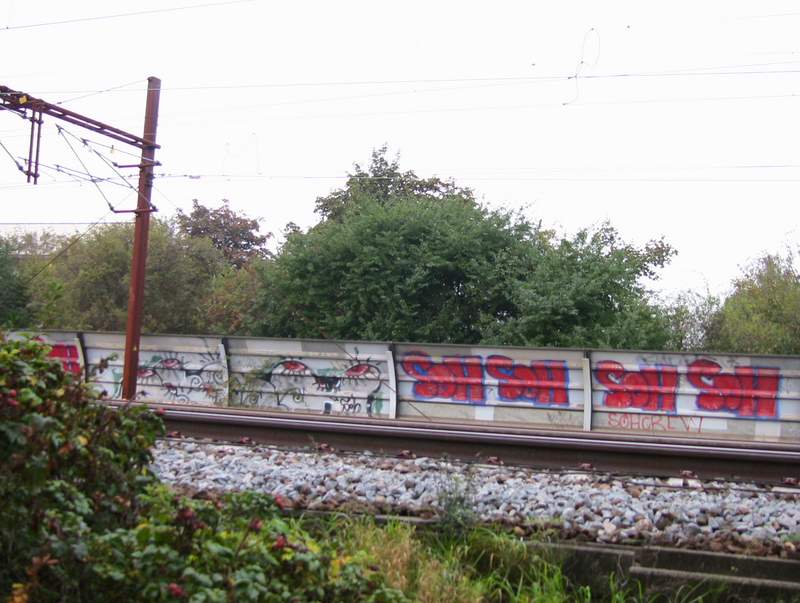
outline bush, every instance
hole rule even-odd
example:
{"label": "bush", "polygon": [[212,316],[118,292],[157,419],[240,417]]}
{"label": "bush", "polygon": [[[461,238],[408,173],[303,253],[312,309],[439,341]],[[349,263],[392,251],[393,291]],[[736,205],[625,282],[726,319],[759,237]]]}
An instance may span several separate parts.
{"label": "bush", "polygon": [[95,583],[103,593],[113,592],[127,601],[164,601],[188,599],[194,602],[259,601],[330,601],[370,601],[377,602],[406,601],[401,592],[385,587],[385,580],[375,567],[369,567],[364,559],[343,555],[314,541],[298,525],[283,518],[271,496],[252,493],[230,494],[215,500],[191,500],[174,496],[166,487],[151,488],[148,512],[140,524],[131,529],[120,529],[94,539],[90,546]]}
{"label": "bush", "polygon": [[324,549],[299,528],[283,519],[273,498],[244,492],[212,500],[189,500],[175,495],[148,471],[151,445],[163,431],[163,422],[145,407],[124,407],[116,411],[96,403],[96,393],[64,372],[60,364],[48,358],[48,347],[34,340],[0,342],[0,520],[0,599],[18,603],[33,601],[153,601],[190,600],[194,602],[263,601],[405,601],[401,592],[385,587],[383,577],[365,558],[343,557],[330,547]]}
{"label": "bush", "polygon": [[86,537],[90,533],[135,523],[139,509],[138,492],[154,479],[146,469],[151,459],[149,448],[163,427],[161,421],[146,409],[126,408],[116,411],[95,403],[96,393],[63,371],[59,362],[48,359],[49,348],[33,340],[0,342],[0,500],[0,590],[8,592],[13,582],[26,581],[45,592],[65,596],[69,593],[66,577],[87,555]]}

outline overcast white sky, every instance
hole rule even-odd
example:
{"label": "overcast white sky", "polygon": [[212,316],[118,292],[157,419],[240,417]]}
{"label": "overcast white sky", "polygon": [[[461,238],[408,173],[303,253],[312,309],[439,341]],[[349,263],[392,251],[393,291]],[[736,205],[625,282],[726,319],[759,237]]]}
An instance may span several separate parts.
{"label": "overcast white sky", "polygon": [[[524,207],[528,217],[569,232],[607,220],[637,244],[663,236],[680,252],[656,286],[666,293],[688,288],[724,292],[744,264],[763,253],[797,248],[800,235],[797,201],[800,188],[800,6],[793,1],[647,2],[472,2],[366,1],[310,2],[163,0],[114,1],[0,0],[0,83],[141,135],[147,75],[159,76],[163,83],[158,134],[160,169],[153,200],[164,215],[190,208],[193,197],[213,206],[227,197],[234,208],[263,219],[262,229],[279,232],[286,223],[314,224],[314,199],[341,185],[353,162],[367,163],[372,149],[387,143],[405,170],[448,178],[473,188],[489,206]],[[106,202],[94,186],[45,169],[39,187],[29,185],[0,148],[0,222],[87,222],[106,215]],[[46,118],[41,163],[84,170],[51,119]],[[27,125],[10,113],[0,112],[0,141],[16,156],[27,156]],[[95,176],[116,176],[96,155],[73,140],[80,158]],[[101,188],[113,203],[125,208],[134,204],[130,189],[105,183]],[[99,20],[94,17],[153,10],[157,12]],[[107,157],[120,163],[136,162],[116,150]],[[66,128],[80,138],[88,135],[74,126]]]}

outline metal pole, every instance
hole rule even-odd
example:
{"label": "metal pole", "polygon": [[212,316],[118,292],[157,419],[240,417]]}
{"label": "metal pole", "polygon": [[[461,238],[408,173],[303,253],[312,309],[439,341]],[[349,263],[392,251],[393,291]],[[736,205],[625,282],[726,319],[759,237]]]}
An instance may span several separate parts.
{"label": "metal pole", "polygon": [[129,299],[122,385],[122,398],[132,401],[136,395],[136,381],[138,370],[139,351],[144,293],[145,274],[151,206],[151,198],[159,101],[161,81],[155,77],[149,77],[143,139],[146,143],[142,150],[138,190],[138,199],[136,213]]}

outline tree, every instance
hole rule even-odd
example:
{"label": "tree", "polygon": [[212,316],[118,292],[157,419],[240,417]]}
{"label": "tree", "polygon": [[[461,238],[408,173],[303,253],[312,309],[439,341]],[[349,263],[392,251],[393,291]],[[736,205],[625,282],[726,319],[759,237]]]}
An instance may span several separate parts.
{"label": "tree", "polygon": [[0,327],[14,327],[25,326],[29,319],[28,305],[30,296],[24,280],[19,271],[18,262],[13,256],[13,247],[6,241],[0,240],[0,292]]}
{"label": "tree", "polygon": [[212,279],[209,291],[202,304],[200,310],[205,319],[204,332],[226,335],[247,335],[254,332],[252,321],[260,290],[260,272],[268,260],[253,259],[238,270],[230,265]]}
{"label": "tree", "polygon": [[670,300],[659,304],[664,318],[669,326],[670,337],[667,345],[667,349],[695,352],[709,350],[709,336],[721,306],[720,299],[709,292],[702,294],[691,291],[686,291],[680,293]]}
{"label": "tree", "polygon": [[668,324],[651,303],[640,280],[652,276],[673,252],[660,240],[640,249],[620,241],[615,229],[607,225],[593,233],[584,230],[572,239],[561,239],[511,212],[493,211],[457,198],[436,200],[425,197],[392,198],[390,203],[363,200],[343,213],[340,221],[327,220],[306,233],[292,234],[276,258],[262,269],[263,293],[254,324],[261,335],[461,343],[662,348],[668,340]]}
{"label": "tree", "polygon": [[708,343],[712,349],[727,352],[776,354],[800,354],[800,276],[792,252],[785,255],[766,255],[758,259],[745,269],[741,277],[734,281],[732,293],[724,302],[709,328]]}
{"label": "tree", "polygon": [[537,229],[505,212],[493,212],[456,198],[437,200],[417,198],[394,198],[392,203],[362,200],[357,209],[347,210],[340,221],[329,220],[304,233],[290,235],[275,260],[262,267],[262,295],[254,323],[259,334],[274,336],[341,338],[473,343],[479,341],[481,317],[492,316],[499,320],[513,310],[504,285],[510,273],[520,278],[526,267],[526,250],[538,237]]}
{"label": "tree", "polygon": [[248,218],[230,209],[228,200],[223,200],[223,206],[212,210],[202,205],[195,198],[192,211],[188,215],[179,210],[176,218],[177,224],[181,232],[191,237],[210,239],[215,247],[222,252],[228,262],[236,268],[240,268],[254,257],[264,257],[269,254],[264,245],[272,234],[259,235],[260,226],[257,220]]}
{"label": "tree", "polygon": [[659,308],[649,301],[649,293],[641,283],[642,279],[655,277],[657,269],[663,266],[674,252],[664,241],[652,241],[640,249],[621,240],[616,230],[608,223],[593,231],[583,229],[573,237],[559,239],[552,233],[539,249],[531,249],[530,270],[509,283],[508,295],[515,309],[514,314],[500,321],[493,320],[485,323],[483,328],[485,340],[501,344],[534,346],[585,347],[602,347],[636,349],[663,349],[670,341],[669,326]]}
{"label": "tree", "polygon": [[320,214],[324,220],[342,221],[346,211],[350,210],[363,201],[381,204],[386,204],[401,199],[413,198],[418,199],[439,200],[451,198],[460,199],[466,203],[474,203],[474,195],[470,189],[459,187],[452,181],[444,181],[436,177],[421,179],[412,171],[401,172],[397,158],[391,161],[387,159],[388,148],[384,146],[372,152],[370,165],[366,170],[358,164],[354,164],[355,172],[350,174],[344,187],[316,200],[315,212]]}
{"label": "tree", "polygon": [[[79,239],[66,239],[59,256],[32,260],[28,270],[35,273],[40,271],[46,261],[51,263],[32,281],[35,306],[48,312],[39,316],[39,323],[46,327],[103,330],[124,330],[127,316],[133,231],[132,225],[106,225]],[[197,333],[204,330],[205,321],[199,309],[210,288],[213,277],[223,269],[225,261],[209,240],[185,236],[168,223],[156,220],[151,223],[145,290],[143,330],[153,332]]]}

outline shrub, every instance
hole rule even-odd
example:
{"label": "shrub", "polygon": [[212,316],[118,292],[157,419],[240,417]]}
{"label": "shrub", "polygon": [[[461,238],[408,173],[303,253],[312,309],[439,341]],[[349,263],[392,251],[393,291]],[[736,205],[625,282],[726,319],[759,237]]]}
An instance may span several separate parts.
{"label": "shrub", "polygon": [[282,518],[272,496],[254,493],[229,494],[214,500],[191,500],[175,496],[164,486],[149,489],[147,513],[136,527],[112,531],[93,539],[89,547],[94,583],[101,593],[112,592],[126,601],[164,601],[188,599],[194,602],[261,601],[364,601],[381,602],[406,601],[401,592],[385,587],[384,577],[362,559],[338,554],[336,550],[318,543],[296,524]]}
{"label": "shrub", "polygon": [[162,428],[161,421],[144,408],[123,408],[117,411],[95,403],[96,393],[64,371],[59,363],[47,357],[50,348],[32,340],[0,342],[0,500],[0,590],[7,591],[15,581],[27,581],[47,592],[68,594],[65,577],[87,554],[86,536],[91,532],[134,523],[139,509],[138,492],[154,479],[146,469],[151,458],[149,449]]}
{"label": "shrub", "polygon": [[321,547],[296,525],[283,519],[275,500],[265,494],[241,493],[210,500],[189,500],[158,484],[148,468],[153,442],[163,431],[163,422],[145,407],[124,406],[116,411],[96,402],[97,394],[65,372],[59,363],[48,358],[48,347],[34,340],[0,341],[0,501],[0,600],[22,603],[33,601],[166,601],[189,600],[193,602],[264,601],[371,601],[375,603],[405,601],[403,594],[386,586],[382,574],[364,556],[342,555],[329,546]]}

